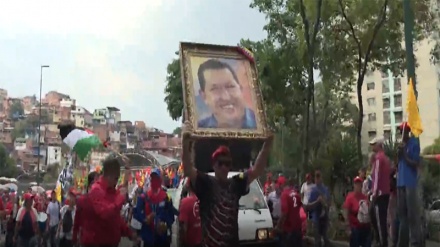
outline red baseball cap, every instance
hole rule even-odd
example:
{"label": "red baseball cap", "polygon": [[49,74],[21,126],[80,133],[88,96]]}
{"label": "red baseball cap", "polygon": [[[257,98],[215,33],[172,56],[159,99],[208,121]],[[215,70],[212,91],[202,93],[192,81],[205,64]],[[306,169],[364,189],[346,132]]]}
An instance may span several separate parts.
{"label": "red baseball cap", "polygon": [[226,146],[222,146],[224,145],[220,146],[213,152],[212,157],[211,157],[214,162],[218,157],[219,156],[223,155],[228,156],[230,155],[230,149]]}
{"label": "red baseball cap", "polygon": [[26,200],[34,199],[33,198],[34,196],[30,193],[24,193],[23,195],[23,199]]}
{"label": "red baseball cap", "polygon": [[305,177],[307,178],[305,179],[310,179],[311,178],[311,174],[309,173],[307,173]]}
{"label": "red baseball cap", "polygon": [[355,183],[362,183],[363,181],[363,179],[361,177],[357,176],[353,179],[354,184]]}
{"label": "red baseball cap", "polygon": [[398,127],[399,130],[404,130],[402,129],[411,130],[411,128],[408,122],[402,122]]}

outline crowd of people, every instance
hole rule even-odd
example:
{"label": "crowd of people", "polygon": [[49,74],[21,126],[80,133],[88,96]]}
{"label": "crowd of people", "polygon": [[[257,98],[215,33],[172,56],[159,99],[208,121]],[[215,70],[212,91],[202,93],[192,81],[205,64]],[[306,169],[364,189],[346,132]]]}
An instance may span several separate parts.
{"label": "crowd of people", "polygon": [[[357,176],[352,179],[353,189],[346,194],[340,219],[344,224],[349,237],[350,247],[368,247],[373,246],[384,247],[391,246],[395,247],[422,246],[423,241],[419,197],[417,190],[418,173],[420,160],[420,147],[417,139],[411,136],[411,129],[407,123],[403,123],[399,128],[402,135],[402,142],[398,149],[397,160],[392,161],[384,154],[384,138],[379,136],[370,141],[371,148],[373,152],[368,163],[368,167],[361,168]],[[322,176],[320,171],[315,171],[313,175],[307,174],[301,188],[297,188],[296,193],[301,193],[302,206],[300,210],[304,210],[308,216],[308,223],[304,222],[305,217],[296,221],[297,226],[303,225],[303,236],[309,222],[312,227],[314,242],[316,247],[331,246],[328,236],[329,224],[329,211],[331,203],[331,197],[328,189],[322,182]],[[287,199],[283,198],[283,188],[285,184],[285,179],[281,174],[276,180],[269,173],[265,185],[265,190],[274,221],[279,221],[283,214],[283,208],[288,207],[292,208],[292,202]]]}
{"label": "crowd of people", "polygon": [[[121,165],[125,165],[126,176],[130,173],[130,167],[115,158],[104,160],[101,173],[93,172],[88,175],[88,186],[84,194],[72,189],[68,191],[66,200],[61,203],[57,200],[55,192],[39,194],[31,191],[24,193],[20,199],[14,192],[7,194],[5,204],[0,199],[0,216],[6,220],[6,246],[28,247],[33,246],[55,246],[66,247],[79,245],[86,247],[114,247],[119,245],[122,237],[128,237],[136,245],[159,247],[170,247],[172,240],[172,226],[177,218],[179,225],[180,247],[233,247],[239,245],[238,228],[239,199],[248,193],[250,183],[265,173],[266,163],[272,144],[272,137],[267,138],[253,167],[232,177],[228,177],[233,161],[229,147],[221,146],[211,155],[214,176],[198,171],[192,163],[192,136],[183,128],[182,156],[183,172],[188,179],[185,188],[186,192],[178,209],[174,208],[171,197],[167,193],[167,188],[179,182],[170,183],[163,171],[156,168],[151,170],[148,186],[136,189],[132,194],[128,190],[128,181],[118,185]],[[350,247],[370,247],[374,240],[377,246],[421,246],[420,220],[417,192],[417,168],[419,160],[419,152],[416,140],[409,135],[409,125],[402,125],[403,142],[399,150],[397,166],[393,167],[383,150],[384,138],[378,137],[370,142],[374,154],[369,161],[369,167],[360,169],[358,175],[352,179],[353,189],[346,194],[342,214],[350,240]],[[268,174],[264,190],[274,223],[273,235],[278,239],[279,246],[302,246],[305,231],[310,228],[313,232],[315,246],[330,246],[328,234],[332,199],[328,187],[324,185],[321,171],[316,171],[312,174],[307,174],[301,188],[296,180],[284,177],[281,173],[276,179]],[[42,221],[40,215],[47,215],[47,219]]]}

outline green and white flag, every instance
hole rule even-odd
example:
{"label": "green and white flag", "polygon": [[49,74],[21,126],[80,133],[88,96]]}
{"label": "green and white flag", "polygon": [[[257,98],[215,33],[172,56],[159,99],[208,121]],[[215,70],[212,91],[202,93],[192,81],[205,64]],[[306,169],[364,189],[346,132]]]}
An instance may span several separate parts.
{"label": "green and white flag", "polygon": [[82,161],[85,161],[90,152],[95,148],[103,145],[101,141],[98,136],[94,135],[92,131],[86,129],[86,130],[76,128],[71,130],[63,140],[64,143],[72,149],[72,151],[76,153],[78,158]]}

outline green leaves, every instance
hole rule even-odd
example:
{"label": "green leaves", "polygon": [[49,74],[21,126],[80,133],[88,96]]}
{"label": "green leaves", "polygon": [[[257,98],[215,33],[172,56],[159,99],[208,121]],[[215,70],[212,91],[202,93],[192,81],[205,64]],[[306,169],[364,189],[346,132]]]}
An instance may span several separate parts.
{"label": "green leaves", "polygon": [[13,178],[17,175],[17,170],[16,165],[13,159],[10,158],[4,145],[0,143],[0,176],[3,176]]}
{"label": "green leaves", "polygon": [[[251,49],[255,56],[269,125],[277,131],[275,138],[276,147],[271,159],[273,163],[282,167],[301,167],[297,164],[301,159],[309,166],[323,166],[330,172],[339,176],[354,175],[362,162],[360,148],[363,113],[362,99],[358,105],[354,105],[349,95],[355,89],[359,89],[358,99],[362,97],[361,93],[365,75],[369,71],[390,69],[395,75],[402,74],[405,69],[406,59],[403,44],[404,39],[403,24],[404,19],[402,1],[386,0],[336,0],[332,1],[284,0],[253,0],[250,5],[265,15],[268,23],[263,27],[267,32],[267,37],[261,41],[241,40],[240,44]],[[170,116],[176,120],[180,118],[183,108],[183,98],[179,59],[174,59],[167,67],[167,85],[165,89],[165,98]],[[430,6],[430,0],[412,0],[415,18],[414,32],[416,44],[436,31]],[[318,77],[321,83],[314,83]],[[303,171],[310,168],[303,166]],[[301,152],[303,148],[308,152]]]}
{"label": "green leaves", "polygon": [[11,105],[9,109],[9,116],[10,118],[14,118],[14,114],[17,117],[22,115],[24,114],[24,110],[23,106],[20,101],[17,101],[12,104]]}
{"label": "green leaves", "polygon": [[167,84],[164,91],[166,95],[164,99],[167,105],[167,109],[170,115],[173,120],[178,120],[182,116],[183,110],[183,93],[180,68],[180,60],[177,58],[172,61],[167,67],[167,75],[166,80]]}

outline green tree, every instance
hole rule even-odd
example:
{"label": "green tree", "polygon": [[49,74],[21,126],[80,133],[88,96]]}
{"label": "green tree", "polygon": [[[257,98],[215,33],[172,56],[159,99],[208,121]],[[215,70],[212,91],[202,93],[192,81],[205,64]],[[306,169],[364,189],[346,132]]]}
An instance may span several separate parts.
{"label": "green tree", "polygon": [[[406,63],[405,50],[401,43],[404,39],[403,26],[403,12],[402,1],[376,0],[367,1],[357,0],[338,0],[337,5],[338,5],[337,18],[332,18],[332,23],[325,33],[327,40],[335,41],[345,46],[339,46],[337,50],[343,57],[335,57],[336,62],[340,58],[344,61],[344,71],[349,74],[351,71],[356,79],[356,90],[359,110],[357,124],[357,145],[359,157],[362,160],[361,145],[361,137],[364,113],[362,93],[362,89],[365,76],[369,71],[380,70],[386,72],[391,71],[395,77],[403,73]],[[415,15],[415,41],[417,42],[429,37],[433,30],[433,17],[430,11],[430,0],[416,0],[412,2]]]}
{"label": "green tree", "polygon": [[174,135],[179,135],[180,136],[182,131],[181,127],[178,127],[174,129],[173,132]]}
{"label": "green tree", "polygon": [[24,109],[22,103],[19,101],[12,103],[9,109],[9,118],[13,118],[13,115],[20,115],[18,116],[24,115]]}
{"label": "green tree", "polygon": [[303,169],[305,169],[309,161],[310,123],[310,119],[313,119],[312,124],[312,128],[316,128],[316,122],[314,117],[315,111],[314,97],[315,73],[317,66],[317,55],[319,54],[320,44],[319,32],[323,15],[322,12],[325,7],[323,0],[311,1],[306,1],[301,0],[297,1],[285,0],[278,1],[264,0],[253,0],[250,7],[255,8],[264,13],[269,21],[264,28],[268,33],[269,42],[280,44],[281,47],[290,47],[289,52],[286,54],[291,57],[298,57],[300,68],[298,75],[301,77],[299,81],[304,88],[305,102],[302,119],[304,123],[303,126]]}
{"label": "green tree", "polygon": [[13,159],[10,158],[4,145],[0,143],[0,176],[3,176],[13,178],[17,175],[17,170],[16,165]]}
{"label": "green tree", "polygon": [[[183,110],[183,93],[181,76],[180,67],[180,60],[176,57],[167,67],[167,76],[166,78],[167,84],[165,88],[165,99],[164,99],[167,104],[167,109],[170,115],[173,120],[178,120],[182,116]],[[178,55],[178,53],[175,54]]]}

